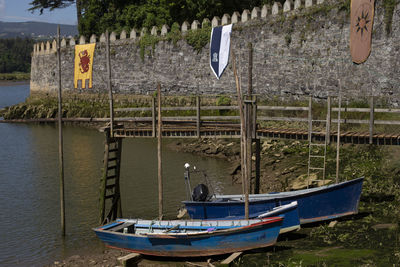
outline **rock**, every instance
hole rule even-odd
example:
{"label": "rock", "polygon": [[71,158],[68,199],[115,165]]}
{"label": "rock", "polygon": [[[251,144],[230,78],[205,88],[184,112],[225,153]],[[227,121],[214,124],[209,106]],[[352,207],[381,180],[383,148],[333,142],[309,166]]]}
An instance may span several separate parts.
{"label": "rock", "polygon": [[331,228],[335,227],[338,222],[339,221],[334,220],[336,221],[331,221],[328,226],[330,228]]}
{"label": "rock", "polygon": [[183,208],[181,208],[181,210],[180,208],[177,216],[177,219],[180,219],[184,217],[187,213],[187,209]]}
{"label": "rock", "polygon": [[[307,188],[308,182],[308,178],[307,174],[302,174],[304,175],[301,175],[296,179],[289,184],[289,188],[292,190],[296,190],[303,189]],[[310,176],[310,180],[309,178],[310,183],[310,185],[312,181],[317,179],[317,175],[315,173],[311,173]]]}
{"label": "rock", "polygon": [[277,157],[281,157],[281,154],[275,154],[272,156]]}

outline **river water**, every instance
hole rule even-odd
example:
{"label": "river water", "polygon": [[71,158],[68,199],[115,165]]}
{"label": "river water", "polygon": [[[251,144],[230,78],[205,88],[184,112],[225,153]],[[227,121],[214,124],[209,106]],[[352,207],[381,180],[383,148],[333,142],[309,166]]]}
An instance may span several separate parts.
{"label": "river water", "polygon": [[[0,124],[0,266],[42,266],[75,254],[95,253],[103,250],[103,244],[97,240],[91,228],[98,226],[99,204],[99,191],[104,145],[104,136],[96,130],[73,126],[64,126],[64,148],[66,219],[66,238],[61,237],[60,220],[58,158],[58,129],[56,125],[32,124]],[[122,208],[124,217],[146,218],[151,219],[156,218],[158,213],[157,164],[156,139],[124,139],[123,144],[121,175]],[[198,169],[206,170],[215,190],[227,193],[240,193],[239,186],[232,186],[228,174],[229,164],[222,160],[197,156],[168,150],[167,139],[163,145],[163,166],[165,214],[171,218],[176,215],[181,201],[186,198],[183,175],[185,162],[196,165]],[[29,84],[23,83],[0,84],[0,108],[22,102],[29,94]],[[203,181],[201,177],[193,177],[192,184]]]}

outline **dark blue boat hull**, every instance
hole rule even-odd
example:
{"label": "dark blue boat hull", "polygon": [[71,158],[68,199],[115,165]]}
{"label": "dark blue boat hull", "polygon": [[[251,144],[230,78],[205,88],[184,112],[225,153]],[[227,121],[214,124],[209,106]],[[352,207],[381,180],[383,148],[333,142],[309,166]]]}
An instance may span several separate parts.
{"label": "dark blue boat hull", "polygon": [[[298,211],[301,225],[302,224],[328,220],[357,213],[362,188],[363,178],[360,178],[334,185],[324,186],[317,189],[297,191],[273,194],[266,194],[259,197],[250,198],[249,205],[249,213],[250,217],[256,217],[260,213],[264,212],[278,206],[287,204],[293,201],[298,201]],[[206,202],[183,201],[190,217],[194,219],[212,219],[235,218],[244,218],[244,201],[237,198],[225,198],[221,198]]]}
{"label": "dark blue boat hull", "polygon": [[192,236],[188,235],[175,236],[168,234],[155,236],[149,235],[147,236],[143,235],[127,234],[109,231],[100,227],[94,230],[98,237],[107,245],[111,247],[127,250],[147,255],[174,257],[193,257],[223,254],[270,246],[275,244],[282,224],[282,219],[277,217],[267,224],[243,227],[237,230],[201,234]]}

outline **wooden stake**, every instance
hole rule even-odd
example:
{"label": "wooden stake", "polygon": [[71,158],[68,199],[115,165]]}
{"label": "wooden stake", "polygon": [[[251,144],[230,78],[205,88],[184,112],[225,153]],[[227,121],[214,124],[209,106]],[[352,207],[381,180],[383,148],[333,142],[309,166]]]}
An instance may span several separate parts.
{"label": "wooden stake", "polygon": [[326,131],[326,138],[325,136],[328,145],[330,145],[330,141],[331,117],[331,98],[332,97],[328,96],[327,101],[327,111],[326,124],[327,122]]}
{"label": "wooden stake", "polygon": [[110,51],[110,47],[109,34],[107,29],[106,32],[106,53],[107,73],[107,85],[109,93],[109,97],[110,115],[110,134],[112,138],[113,136],[114,118],[113,99],[112,87],[111,80],[111,66]]}
{"label": "wooden stake", "polygon": [[200,107],[201,103],[200,96],[196,96],[196,120],[197,124],[196,125],[197,130],[196,128],[197,132],[197,137],[199,138],[201,137],[200,134],[201,119],[200,114],[201,110]]}
{"label": "wooden stake", "polygon": [[237,99],[239,107],[240,118],[241,124],[241,143],[243,148],[242,150],[242,154],[243,160],[241,161],[245,164],[242,164],[242,181],[244,190],[245,198],[245,218],[248,219],[249,217],[249,197],[248,186],[247,167],[247,163],[246,165],[247,159],[247,148],[246,135],[247,135],[245,127],[245,122],[243,106],[243,102],[242,98],[240,85],[239,80],[237,73],[235,55],[233,51],[232,50],[233,67],[233,71],[234,73],[237,92]]}
{"label": "wooden stake", "polygon": [[158,107],[158,131],[157,129],[158,137],[157,149],[158,153],[158,185],[159,205],[159,219],[162,220],[163,216],[163,193],[162,172],[162,153],[161,149],[162,135],[162,127],[161,106],[161,86],[159,82],[157,86]]}
{"label": "wooden stake", "polygon": [[372,95],[370,98],[370,112],[369,129],[369,144],[373,144],[373,138],[374,120],[374,98]]}
{"label": "wooden stake", "polygon": [[252,78],[253,60],[253,52],[252,43],[250,42],[248,43],[249,53],[249,59],[248,76],[248,96],[250,100],[252,96]]}
{"label": "wooden stake", "polygon": [[[336,183],[340,182],[339,181],[339,175],[340,157],[340,133],[341,115],[341,94],[340,89],[339,90],[339,102],[338,119],[337,142],[337,146],[336,165]],[[340,78],[339,80],[339,88],[340,88]]]}
{"label": "wooden stake", "polygon": [[62,120],[62,100],[61,77],[61,64],[60,41],[60,25],[57,28],[57,52],[58,74],[58,117],[59,139],[59,164],[60,186],[60,198],[61,220],[61,224],[62,236],[65,236],[65,209],[64,186],[64,173],[63,150],[63,143]]}

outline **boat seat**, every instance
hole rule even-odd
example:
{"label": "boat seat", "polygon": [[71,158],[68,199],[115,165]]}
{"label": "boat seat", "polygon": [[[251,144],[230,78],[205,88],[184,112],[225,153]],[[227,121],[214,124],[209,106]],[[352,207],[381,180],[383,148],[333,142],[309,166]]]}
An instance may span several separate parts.
{"label": "boat seat", "polygon": [[124,223],[113,228],[112,231],[117,232],[122,232],[124,228],[132,228],[132,226],[136,223],[132,222],[127,222],[125,223]]}

